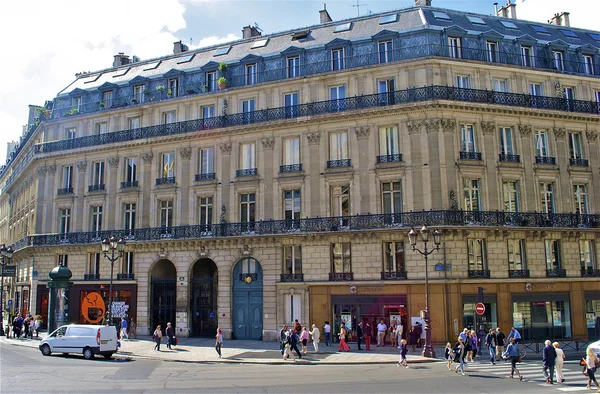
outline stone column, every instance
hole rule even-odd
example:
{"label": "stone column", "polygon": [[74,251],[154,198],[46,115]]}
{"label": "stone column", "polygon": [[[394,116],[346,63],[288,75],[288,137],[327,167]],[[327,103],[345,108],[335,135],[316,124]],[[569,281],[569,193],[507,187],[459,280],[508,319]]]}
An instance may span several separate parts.
{"label": "stone column", "polygon": [[[498,174],[497,169],[498,157],[495,148],[495,139],[497,138],[496,127],[495,123],[482,121],[481,124],[481,128],[484,136],[484,140],[482,146],[482,154],[485,158],[485,172],[487,176],[485,184],[483,182],[483,178],[480,182],[479,188],[481,209],[488,211],[500,209],[498,201]],[[487,190],[487,194],[483,193]]]}
{"label": "stone column", "polygon": [[264,164],[262,170],[262,178],[265,186],[261,204],[263,207],[263,214],[262,218],[265,220],[276,219],[274,206],[276,206],[275,199],[276,198],[274,189],[275,185],[273,179],[275,170],[274,161],[274,154],[275,138],[263,138],[261,141],[263,149],[263,154]]}
{"label": "stone column", "polygon": [[[221,199],[220,204],[221,219],[227,221],[231,221],[233,216],[228,213],[228,208],[230,212],[232,208],[230,201],[231,175],[231,164],[232,159],[231,155],[232,149],[232,143],[228,142],[229,143],[223,143],[219,145],[219,149],[221,157],[220,176],[217,178],[221,180],[221,190],[220,195]],[[215,209],[215,213],[220,211]]]}
{"label": "stone column", "polygon": [[83,231],[83,224],[86,214],[84,211],[84,198],[88,185],[86,174],[88,164],[86,160],[81,161],[76,163],[77,175],[77,179],[75,183],[74,193],[75,199],[71,217],[71,231],[76,232]]}
{"label": "stone column", "polygon": [[[573,212],[575,206],[571,203],[573,200],[573,192],[571,188],[570,182],[562,182],[559,174],[555,184],[554,197],[555,207],[557,212],[567,212],[565,213]],[[556,163],[559,168],[565,169],[569,169],[569,149],[568,144],[565,138],[567,134],[565,127],[554,127],[553,131],[555,136],[557,157],[556,158]]]}
{"label": "stone column", "polygon": [[[326,201],[321,201],[320,182],[320,174],[323,163],[320,153],[320,146],[321,132],[314,132],[306,134],[309,145],[309,160],[307,164],[309,168],[304,172],[308,174],[308,181],[310,189],[310,194],[308,204],[303,205],[308,208],[306,214],[303,216],[310,217],[322,216],[326,211],[323,207],[328,205]],[[327,191],[325,195],[329,195]]]}
{"label": "stone column", "polygon": [[[190,213],[189,211],[190,205],[183,201],[185,196],[189,196],[190,180],[193,175],[194,170],[191,161],[192,150],[190,147],[180,148],[179,152],[181,160],[181,164],[178,169],[178,179],[177,183],[181,186],[178,191],[179,200],[177,204],[179,215],[177,215],[176,220],[180,225],[190,225]],[[196,223],[194,220],[192,223]]]}
{"label": "stone column", "polygon": [[[522,143],[521,161],[524,166],[524,180],[534,181],[535,180],[533,167],[535,163],[535,150],[532,146],[531,142],[532,126],[530,125],[519,124],[518,127],[521,135]],[[525,204],[520,204],[519,210],[532,212],[537,210],[535,202],[535,188],[531,189],[532,193],[524,193],[528,188],[524,185],[520,185],[519,196],[519,200],[525,202]],[[526,198],[522,198],[523,195]]]}
{"label": "stone column", "polygon": [[413,210],[421,210],[425,209],[424,201],[424,187],[426,182],[420,181],[412,182],[412,180],[423,180],[423,157],[421,135],[421,130],[422,122],[418,121],[410,121],[406,123],[409,134],[411,155],[411,161],[410,165],[412,168],[411,184],[407,186],[407,190],[412,190],[414,203],[413,206]]}
{"label": "stone column", "polygon": [[426,179],[429,179],[430,190],[428,203],[430,209],[438,210],[443,208],[442,198],[443,194],[441,177],[442,171],[440,164],[440,158],[439,129],[442,122],[438,119],[429,119],[425,121],[425,128],[427,132],[427,150],[428,156],[427,166],[423,166],[423,185],[425,188],[427,184]]}
{"label": "stone column", "polygon": [[152,201],[151,200],[152,193],[150,191],[152,190],[154,178],[153,176],[153,159],[154,155],[153,152],[148,152],[141,155],[143,164],[143,168],[141,180],[142,185],[141,190],[145,191],[142,195],[141,207],[137,210],[142,214],[138,216],[136,214],[136,220],[140,223],[139,228],[144,228],[151,227],[150,222],[150,214]]}
{"label": "stone column", "polygon": [[56,214],[54,210],[54,199],[57,193],[58,188],[55,181],[55,176],[57,168],[56,164],[46,165],[47,177],[42,197],[43,199],[43,205],[44,207],[42,212],[38,212],[38,220],[41,213],[43,215],[42,222],[42,233],[55,233],[58,229],[53,227],[53,219],[55,218]]}
{"label": "stone column", "polygon": [[374,186],[370,179],[369,169],[370,165],[369,148],[370,127],[361,127],[363,126],[355,128],[355,133],[356,135],[358,148],[356,149],[357,153],[357,160],[353,167],[358,169],[359,184],[360,196],[359,209],[353,213],[360,213],[365,214],[369,212],[375,212],[370,210],[370,189]]}
{"label": "stone column", "polygon": [[107,200],[107,206],[106,210],[107,214],[107,221],[104,229],[113,229],[118,228],[114,225],[121,223],[118,218],[120,211],[117,206],[117,192],[119,188],[119,176],[118,172],[119,158],[118,156],[108,157],[109,171],[107,181],[106,190],[108,191]]}
{"label": "stone column", "polygon": [[[444,156],[444,160],[446,164],[444,172],[445,176],[442,177],[442,205],[441,209],[458,209],[455,197],[453,202],[450,197],[450,191],[454,191],[454,196],[456,196],[458,185],[457,186],[456,169],[457,168],[454,164],[456,161],[458,156],[455,147],[455,141],[454,139],[457,123],[455,119],[441,119],[441,124],[443,132],[443,147],[444,151],[439,153]],[[440,168],[440,174],[443,173]]]}

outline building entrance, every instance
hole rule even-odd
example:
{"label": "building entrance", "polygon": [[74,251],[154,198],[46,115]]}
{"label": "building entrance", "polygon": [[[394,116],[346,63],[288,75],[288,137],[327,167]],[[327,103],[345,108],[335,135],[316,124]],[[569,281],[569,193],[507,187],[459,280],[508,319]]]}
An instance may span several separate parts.
{"label": "building entrance", "polygon": [[218,271],[215,263],[209,259],[201,259],[194,264],[192,272],[190,285],[191,291],[191,299],[190,303],[191,307],[192,335],[214,337],[218,326],[217,305],[218,275]]}
{"label": "building entrance", "polygon": [[161,325],[161,330],[165,331],[168,321],[175,327],[176,297],[176,269],[172,262],[168,260],[160,260],[153,268],[151,274],[150,298],[151,302],[151,309],[150,332],[154,331],[157,325]]}
{"label": "building entrance", "polygon": [[233,320],[233,328],[232,333],[234,339],[248,339],[261,340],[263,324],[262,316],[263,300],[263,281],[262,268],[260,264],[256,259],[250,257],[246,257],[239,260],[234,267],[232,278],[233,286]]}

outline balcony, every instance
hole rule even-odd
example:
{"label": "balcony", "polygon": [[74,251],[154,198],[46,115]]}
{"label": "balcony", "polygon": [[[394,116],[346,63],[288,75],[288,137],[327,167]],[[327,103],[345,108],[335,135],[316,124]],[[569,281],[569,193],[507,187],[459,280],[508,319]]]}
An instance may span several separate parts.
{"label": "balcony", "polygon": [[570,158],[569,161],[570,166],[589,167],[589,163],[587,159],[577,158]]}
{"label": "balcony", "polygon": [[176,178],[174,177],[166,177],[162,178],[157,178],[156,181],[156,185],[174,185],[175,183]]}
{"label": "balcony", "polygon": [[530,276],[530,270],[526,269],[520,269],[516,270],[509,270],[508,273],[509,278],[529,278]]}
{"label": "balcony", "polygon": [[134,188],[138,187],[138,182],[137,180],[135,181],[127,181],[121,182],[121,189]]}
{"label": "balcony", "polygon": [[84,281],[96,281],[100,280],[100,274],[84,274]]}
{"label": "balcony", "polygon": [[536,156],[535,159],[535,163],[538,164],[556,165],[556,159],[553,157],[548,157]]}
{"label": "balcony", "polygon": [[327,167],[328,169],[341,168],[347,168],[351,166],[351,160],[349,159],[343,159],[339,160],[331,160],[327,161]]}
{"label": "balcony", "polygon": [[546,269],[546,277],[551,278],[563,278],[567,276],[566,273],[566,269],[557,268],[553,268],[551,269]]}
{"label": "balcony", "polygon": [[490,270],[480,269],[482,270],[468,270],[468,278],[474,278],[489,279],[490,277]]}
{"label": "balcony", "polygon": [[377,164],[390,163],[397,163],[402,162],[402,154],[393,154],[389,155],[383,155],[377,156]]}
{"label": "balcony", "polygon": [[202,173],[200,174],[196,174],[195,176],[195,180],[196,182],[205,181],[210,181],[215,180],[216,176],[215,177],[215,173]]}
{"label": "balcony", "polygon": [[281,274],[280,277],[280,281],[283,282],[303,282],[304,278],[302,273],[298,273],[300,274]]}
{"label": "balcony", "polygon": [[105,190],[105,185],[103,184],[94,184],[88,186],[88,192],[92,192],[103,191]]}
{"label": "balcony", "polygon": [[329,273],[329,281],[353,281],[353,274],[354,273],[351,272],[347,273]]}
{"label": "balcony", "polygon": [[57,194],[60,195],[64,195],[73,194],[73,188],[71,187],[66,187],[68,188],[64,188],[58,189]]}
{"label": "balcony", "polygon": [[499,161],[502,162],[506,162],[519,163],[520,161],[520,156],[515,154],[506,154],[503,153],[499,154]]}
{"label": "balcony", "polygon": [[247,169],[242,169],[236,170],[236,177],[245,177],[256,176],[257,174],[257,168],[251,168]]}
{"label": "balcony", "polygon": [[460,159],[463,160],[476,160],[480,161],[482,160],[482,156],[481,152],[470,152],[460,151]]}
{"label": "balcony", "polygon": [[592,277],[596,278],[600,277],[600,269],[588,268],[582,268],[581,271],[581,277]]}
{"label": "balcony", "polygon": [[381,280],[406,280],[407,278],[407,272],[405,271],[390,271],[388,272],[381,272]]}
{"label": "balcony", "polygon": [[133,280],[135,279],[133,273],[119,273],[118,272],[116,280]]}
{"label": "balcony", "polygon": [[281,165],[280,168],[280,173],[287,173],[302,172],[303,170],[302,164],[293,164],[289,165]]}

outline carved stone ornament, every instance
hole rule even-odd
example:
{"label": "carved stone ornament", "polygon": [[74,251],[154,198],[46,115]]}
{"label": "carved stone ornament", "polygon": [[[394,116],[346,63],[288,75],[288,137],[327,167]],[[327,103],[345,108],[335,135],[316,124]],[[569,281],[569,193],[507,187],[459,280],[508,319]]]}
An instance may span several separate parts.
{"label": "carved stone ornament", "polygon": [[420,129],[422,124],[420,121],[410,121],[406,123],[408,130],[409,134],[416,134],[420,133]]}
{"label": "carved stone ornament", "polygon": [[264,149],[272,150],[274,147],[275,143],[275,139],[273,138],[264,138],[260,140]]}
{"label": "carved stone ornament", "polygon": [[142,159],[145,164],[151,164],[153,160],[154,155],[153,152],[147,152],[149,153],[144,153],[141,155]]}
{"label": "carved stone ornament", "polygon": [[45,166],[41,166],[36,169],[36,175],[38,178],[42,178],[46,176],[47,171],[47,167]]}
{"label": "carved stone ornament", "polygon": [[200,259],[209,258],[210,254],[210,251],[205,246],[201,246],[199,250],[196,253],[197,257]]}
{"label": "carved stone ornament", "polygon": [[520,124],[518,125],[519,129],[519,130],[522,136],[527,137],[531,136],[532,130],[532,126],[530,125]]}
{"label": "carved stone ornament", "polygon": [[240,255],[243,257],[248,257],[252,255],[253,249],[247,245],[243,245],[243,247],[240,251]]}
{"label": "carved stone ornament", "polygon": [[118,166],[119,162],[119,157],[117,156],[113,156],[115,157],[109,157],[108,159],[109,167],[111,168],[115,168]]}
{"label": "carved stone ornament", "polygon": [[192,150],[192,149],[188,147],[186,148],[182,148],[179,150],[180,156],[183,159],[189,160],[191,158]]}
{"label": "carved stone ornament", "polygon": [[428,133],[431,132],[438,132],[439,130],[440,123],[441,123],[439,119],[429,119],[424,122],[426,130]]}
{"label": "carved stone ornament", "polygon": [[451,132],[455,130],[456,124],[456,120],[454,119],[441,119],[441,125],[443,129],[444,132]]}
{"label": "carved stone ornament", "polygon": [[158,259],[167,259],[169,255],[169,252],[163,248],[162,247],[158,253],[157,251],[157,255]]}
{"label": "carved stone ornament", "polygon": [[597,141],[598,136],[598,132],[597,132],[593,130],[587,130],[586,132],[586,136],[589,142],[593,142]]}
{"label": "carved stone ornament", "polygon": [[309,143],[311,145],[319,145],[321,136],[320,132],[316,132],[312,133],[309,133],[306,135]]}
{"label": "carved stone ornament", "polygon": [[560,139],[564,138],[566,134],[566,128],[562,127],[554,127],[553,130],[555,137],[555,138]]}
{"label": "carved stone ornament", "polygon": [[361,127],[363,126],[355,128],[355,131],[357,139],[361,139],[368,138],[370,134],[370,128],[368,127]]}
{"label": "carved stone ornament", "polygon": [[482,131],[485,134],[491,134],[495,133],[495,124],[494,122],[482,121],[480,123]]}
{"label": "carved stone ornament", "polygon": [[224,143],[219,145],[220,151],[222,155],[230,155],[232,150],[232,144],[230,143]]}
{"label": "carved stone ornament", "polygon": [[49,166],[46,166],[46,168],[48,175],[55,175],[57,167],[55,164],[53,164]]}
{"label": "carved stone ornament", "polygon": [[78,172],[85,172],[87,168],[87,161],[81,161],[76,164],[77,166]]}

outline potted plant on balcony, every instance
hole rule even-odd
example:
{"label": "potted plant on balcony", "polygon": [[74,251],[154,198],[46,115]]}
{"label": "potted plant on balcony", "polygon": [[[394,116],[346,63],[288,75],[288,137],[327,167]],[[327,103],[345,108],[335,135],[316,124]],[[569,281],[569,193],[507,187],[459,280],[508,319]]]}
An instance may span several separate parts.
{"label": "potted plant on balcony", "polygon": [[225,89],[227,88],[227,84],[228,82],[226,78],[222,76],[217,81],[219,89]]}
{"label": "potted plant on balcony", "polygon": [[99,104],[99,108],[102,109],[106,108],[105,107],[105,106],[104,102],[100,102]]}
{"label": "potted plant on balcony", "polygon": [[77,108],[74,108],[69,111],[69,115],[77,115],[79,112]]}
{"label": "potted plant on balcony", "polygon": [[138,102],[137,98],[135,97],[134,96],[131,100],[131,101],[133,104],[137,104]]}
{"label": "potted plant on balcony", "polygon": [[228,66],[225,62],[221,62],[218,67],[218,70],[221,75],[224,75],[228,68]]}
{"label": "potted plant on balcony", "polygon": [[158,94],[162,96],[163,91],[165,90],[165,86],[163,85],[157,85],[155,89],[158,93]]}

